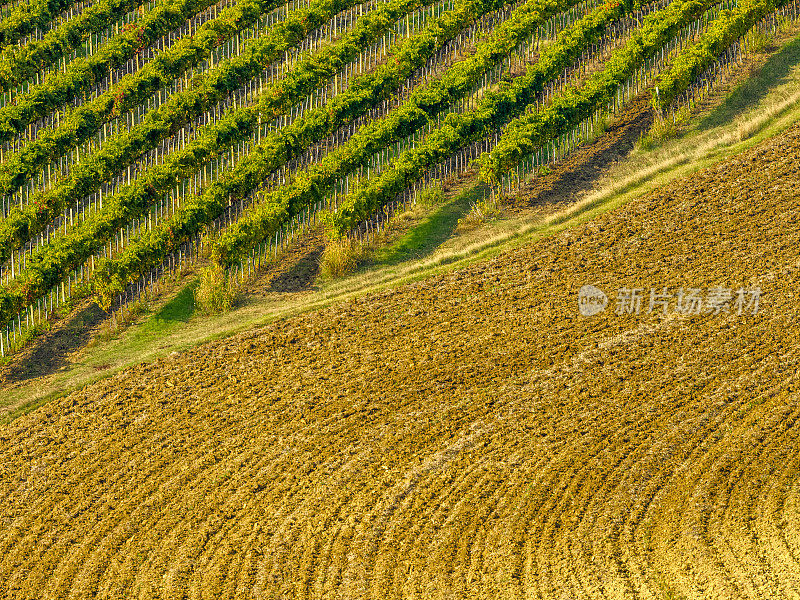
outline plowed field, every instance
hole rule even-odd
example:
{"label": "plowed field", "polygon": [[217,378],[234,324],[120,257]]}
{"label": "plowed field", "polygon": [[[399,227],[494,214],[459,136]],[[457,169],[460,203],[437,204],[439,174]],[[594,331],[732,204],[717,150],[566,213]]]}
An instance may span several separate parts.
{"label": "plowed field", "polygon": [[[466,269],[273,324],[267,328],[135,368],[47,405],[0,430],[0,596],[15,598],[542,598],[685,599],[800,598],[800,325],[800,127],[780,137],[579,227]],[[617,288],[761,288],[759,314],[647,314],[645,297],[641,314],[615,315]],[[612,297],[608,310],[591,318],[579,315],[577,293],[583,284],[594,284]]]}

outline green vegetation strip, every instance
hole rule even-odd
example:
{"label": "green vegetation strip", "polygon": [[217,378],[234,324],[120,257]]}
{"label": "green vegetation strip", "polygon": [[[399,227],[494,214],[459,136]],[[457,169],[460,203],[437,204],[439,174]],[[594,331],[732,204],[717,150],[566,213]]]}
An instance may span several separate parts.
{"label": "green vegetation strip", "polygon": [[85,10],[79,15],[56,28],[51,30],[40,40],[33,41],[21,47],[7,49],[0,58],[0,91],[6,91],[22,83],[44,68],[52,64],[84,42],[89,35],[105,29],[138,5],[139,0],[101,0]]}
{"label": "green vegetation strip", "polygon": [[[366,161],[374,153],[420,129],[433,117],[447,108],[452,100],[469,92],[480,76],[510,53],[519,42],[547,18],[568,7],[553,2],[531,1],[522,6],[511,18],[480,43],[474,56],[457,64],[440,79],[415,91],[409,101],[386,117],[365,127],[312,168],[297,175],[291,184],[269,193],[265,201],[248,211],[215,241],[213,248],[214,259],[225,266],[230,266],[246,257],[253,248],[278,230],[289,218],[322,198],[337,181]],[[531,81],[537,91],[571,65],[590,43],[601,37],[607,24],[624,13],[623,4],[614,3],[601,6],[561,34],[556,44],[547,48],[534,70],[538,75]]]}
{"label": "green vegetation strip", "polygon": [[95,285],[107,305],[115,293],[121,292],[128,281],[162,261],[166,255],[199,231],[223,212],[230,196],[242,197],[263,183],[264,179],[287,161],[299,155],[314,142],[333,133],[343,125],[349,123],[382,100],[389,97],[411,74],[468,25],[476,15],[480,16],[502,5],[502,0],[465,0],[400,45],[392,57],[373,72],[355,78],[346,90],[321,107],[307,112],[292,124],[272,133],[245,157],[240,159],[235,168],[209,186],[199,197],[188,198],[176,213],[153,229],[142,233],[119,255],[110,260],[102,260],[95,275]]}
{"label": "green vegetation strip", "polygon": [[[554,44],[555,53],[546,55],[523,76],[486,95],[475,110],[460,114],[450,114],[438,129],[431,133],[422,144],[405,152],[387,169],[378,176],[369,180],[346,198],[329,219],[332,230],[342,236],[423,175],[425,171],[450,156],[460,148],[483,138],[491,131],[522,113],[533,101],[550,71],[547,61],[556,61],[559,52],[568,52],[575,47],[570,37],[587,35],[581,29],[591,31],[596,27],[603,28],[602,16],[600,22],[584,21],[579,28],[568,32]],[[662,10],[647,16],[625,45],[614,52],[602,71],[594,75],[582,89],[588,95],[588,101],[572,89],[558,96],[544,113],[558,117],[544,131],[548,136],[567,129],[573,121],[579,122],[585,112],[607,101],[615,91],[618,84],[635,71],[645,58],[659,49],[689,22],[701,15],[714,1],[710,0],[703,2],[678,0]],[[614,10],[614,5],[607,5],[607,10]]]}
{"label": "green vegetation strip", "polygon": [[0,22],[0,48],[4,48],[35,31],[37,28],[42,29],[52,21],[63,10],[76,3],[76,0],[34,0],[17,6],[4,18]]}
{"label": "green vegetation strip", "polygon": [[546,108],[515,119],[508,125],[496,147],[480,157],[481,175],[485,182],[494,183],[522,159],[547,142],[567,132],[594,113],[599,108],[612,101],[619,87],[639,69],[646,59],[660,49],[684,27],[705,12],[715,2],[675,1],[663,10],[648,17],[625,46],[614,52],[603,70],[596,73],[580,88],[568,88]]}
{"label": "green vegetation strip", "polygon": [[[71,113],[55,128],[43,131],[20,151],[7,158],[0,176],[0,194],[10,195],[31,178],[42,171],[49,162],[65,154],[95,134],[104,123],[134,108],[177,77],[209,57],[213,49],[257,20],[261,14],[282,4],[282,0],[242,0],[235,5],[227,8],[216,18],[203,24],[193,35],[184,37],[137,72],[126,76],[115,85],[97,98],[82,105]],[[87,62],[76,66],[76,71],[70,71],[22,98],[17,105],[0,110],[0,129],[11,135],[39,116],[43,116],[68,101],[70,96],[86,90],[103,72],[104,66]],[[339,10],[357,4],[358,0],[322,1],[291,15],[273,31],[275,49],[270,55],[276,57],[297,43],[310,31],[324,23]],[[118,36],[119,46],[109,44],[109,52],[121,51],[116,57],[123,61],[132,44],[141,45],[135,32]],[[188,5],[196,0],[181,0],[189,13]],[[85,73],[83,67],[88,67],[91,73]]]}
{"label": "green vegetation strip", "polygon": [[[30,124],[64,106],[77,96],[90,90],[113,70],[121,66],[138,52],[180,25],[195,14],[213,4],[215,0],[176,0],[161,3],[130,28],[125,29],[99,48],[92,55],[74,60],[64,72],[53,73],[40,84],[16,98],[14,103],[0,109],[0,142],[8,141]],[[84,104],[67,117],[66,123],[72,130],[79,129],[85,137],[98,130],[86,120],[89,115],[94,116],[94,122],[101,123],[114,113],[120,114],[124,106],[139,101],[156,89],[143,83],[149,80],[163,84],[173,79],[175,75],[200,62],[210,51],[209,42],[219,43],[218,36],[228,37],[254,20],[247,9],[266,10],[278,4],[277,0],[270,2],[255,2],[251,0],[226,8],[218,18],[207,22],[192,36],[187,36],[156,57],[151,64],[135,74],[127,76],[97,99]],[[11,185],[18,182],[17,188],[33,171],[18,173],[21,165],[35,164],[40,170],[42,162],[54,159],[53,149],[61,155],[74,146],[74,142],[63,145],[57,140],[39,142],[42,136],[54,137],[44,130],[31,145],[39,145],[35,155],[32,151],[11,157],[17,164],[13,173],[2,177],[0,193],[8,194]],[[13,65],[3,70],[5,78],[22,80],[22,71],[15,73]],[[87,123],[84,127],[77,127],[82,121]]]}
{"label": "green vegetation strip", "polygon": [[[90,194],[136,159],[254,77],[267,65],[278,58],[312,29],[306,15],[320,10],[332,17],[350,0],[324,0],[295,14],[297,18],[279,23],[267,34],[253,41],[240,55],[226,61],[197,79],[191,88],[172,95],[164,104],[149,112],[138,125],[113,137],[98,151],[74,166],[68,178],[46,191],[37,192],[26,207],[13,209],[0,224],[0,261],[8,260],[12,250],[19,248],[29,239],[45,230],[46,226],[62,213],[69,202]],[[398,18],[424,2],[424,0],[394,0],[359,19],[353,29],[338,42],[301,61],[283,80],[268,88],[259,104],[240,111],[239,121],[256,118],[260,115],[270,119],[280,115],[352,60],[377,37],[391,29]]]}
{"label": "green vegetation strip", "polygon": [[681,93],[720,55],[738,39],[744,35],[757,23],[769,14],[787,4],[786,0],[745,0],[733,10],[724,10],[711,25],[699,41],[691,45],[677,57],[659,79],[653,91],[653,103],[655,108],[662,110],[670,106]]}

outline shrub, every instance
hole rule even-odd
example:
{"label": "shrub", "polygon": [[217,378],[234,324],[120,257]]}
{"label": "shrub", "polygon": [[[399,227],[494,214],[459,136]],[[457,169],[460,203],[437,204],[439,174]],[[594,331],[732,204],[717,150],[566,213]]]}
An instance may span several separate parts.
{"label": "shrub", "polygon": [[506,199],[500,194],[492,194],[472,204],[470,212],[464,217],[459,220],[458,225],[463,228],[468,228],[477,226],[483,223],[494,221],[498,219],[502,211],[502,207],[506,203]]}
{"label": "shrub", "polygon": [[194,293],[196,305],[201,312],[207,315],[225,312],[233,307],[238,299],[238,295],[235,285],[230,280],[226,271],[218,264],[205,269],[201,274],[200,280]]}
{"label": "shrub", "polygon": [[353,272],[362,258],[364,253],[364,249],[358,240],[348,237],[344,237],[339,239],[330,240],[327,245],[321,259],[321,273],[324,277],[337,278],[345,276]]}
{"label": "shrub", "polygon": [[416,200],[417,204],[424,207],[429,206],[435,206],[444,202],[446,198],[441,183],[437,181],[425,188],[424,188],[417,193]]}

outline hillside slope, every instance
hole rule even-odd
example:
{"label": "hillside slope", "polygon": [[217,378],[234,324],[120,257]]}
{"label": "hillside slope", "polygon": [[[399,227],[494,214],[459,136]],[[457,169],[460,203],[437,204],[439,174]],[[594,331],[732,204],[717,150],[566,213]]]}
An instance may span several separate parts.
{"label": "hillside slope", "polygon": [[[0,431],[0,588],[6,597],[284,598],[797,598],[800,591],[800,424],[797,300],[800,277],[800,126],[778,138],[572,230],[472,267],[283,322],[124,372],[22,417]],[[727,313],[694,315],[647,313],[650,288],[761,288],[759,314]],[[577,292],[585,284],[597,285],[612,297],[608,310],[591,318],[578,314]],[[644,288],[641,314],[616,315],[616,289]]]}

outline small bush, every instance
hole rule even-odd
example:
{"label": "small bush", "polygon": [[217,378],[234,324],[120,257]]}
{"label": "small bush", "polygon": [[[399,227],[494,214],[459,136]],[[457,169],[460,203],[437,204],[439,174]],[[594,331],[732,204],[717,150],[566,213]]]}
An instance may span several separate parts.
{"label": "small bush", "polygon": [[36,337],[48,332],[52,330],[52,324],[47,321],[42,321],[23,332],[21,339],[18,346],[23,347]]}
{"label": "small bush", "polygon": [[646,151],[655,148],[665,141],[677,137],[680,131],[681,126],[688,123],[691,114],[688,108],[679,109],[673,117],[662,117],[657,115],[649,131],[645,134],[640,136],[638,144],[639,148]]}
{"label": "small bush", "polygon": [[236,303],[238,296],[235,286],[229,279],[226,271],[218,264],[205,269],[201,274],[199,282],[194,292],[196,305],[201,312],[207,315],[225,312],[231,309]]}
{"label": "small bush", "polygon": [[329,241],[322,256],[321,261],[320,270],[323,277],[334,278],[339,278],[354,272],[359,262],[363,256],[364,250],[361,245],[357,240],[346,237],[339,239],[334,239]]}
{"label": "small bush", "polygon": [[440,183],[437,182],[419,191],[416,198],[417,204],[423,207],[430,206],[435,206],[443,203],[446,199],[444,191]]}
{"label": "small bush", "polygon": [[591,137],[592,141],[596,139],[603,135],[607,131],[609,124],[609,115],[604,114],[598,118],[595,125],[595,129]]}
{"label": "small bush", "polygon": [[755,30],[751,32],[745,39],[745,51],[752,53],[762,53],[770,47],[771,43],[770,37],[764,32]]}
{"label": "small bush", "polygon": [[470,212],[464,217],[458,220],[458,225],[462,228],[468,228],[477,226],[481,224],[497,220],[502,212],[502,207],[507,201],[501,194],[495,194],[473,203]]}

